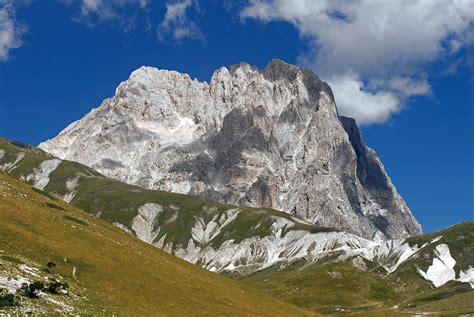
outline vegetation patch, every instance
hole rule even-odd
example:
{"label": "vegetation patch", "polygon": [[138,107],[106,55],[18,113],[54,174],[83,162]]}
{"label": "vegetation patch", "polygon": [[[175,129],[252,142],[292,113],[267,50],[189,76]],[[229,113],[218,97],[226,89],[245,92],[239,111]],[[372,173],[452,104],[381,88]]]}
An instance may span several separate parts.
{"label": "vegetation patch", "polygon": [[46,192],[43,191],[34,187],[31,188],[31,189],[36,192],[52,200],[56,200],[56,198]]}
{"label": "vegetation patch", "polygon": [[25,296],[31,298],[38,298],[38,295],[45,287],[44,283],[40,281],[35,281],[29,284],[25,283],[22,284],[22,285],[18,291],[17,291],[20,295]]}
{"label": "vegetation patch", "polygon": [[13,263],[18,264],[23,264],[24,262],[19,259],[15,257],[6,255],[2,255],[1,257],[0,255],[0,259]]}
{"label": "vegetation patch", "polygon": [[17,306],[19,305],[19,301],[16,295],[12,294],[9,293],[7,289],[1,288],[0,289],[0,308],[4,308]]}
{"label": "vegetation patch", "polygon": [[65,215],[62,217],[66,219],[74,222],[81,225],[87,226],[89,225],[88,222],[85,221],[81,219],[67,215]]}
{"label": "vegetation patch", "polygon": [[68,293],[67,290],[69,287],[70,286],[66,283],[62,283],[58,281],[53,281],[49,283],[46,288],[47,291],[53,294],[61,295],[65,295]]}
{"label": "vegetation patch", "polygon": [[332,228],[317,226],[315,225],[314,227],[309,230],[309,232],[314,234],[315,233],[323,233],[336,232],[340,232],[340,230],[335,230],[337,229]]}
{"label": "vegetation patch", "polygon": [[212,247],[218,247],[228,239],[233,239],[235,243],[239,243],[247,238],[254,237],[264,237],[270,235],[272,231],[271,229],[274,219],[265,211],[248,208],[241,208],[240,212],[237,216],[235,220],[225,227],[221,232],[212,242]]}
{"label": "vegetation patch", "polygon": [[62,207],[55,204],[50,203],[46,203],[45,205],[50,208],[62,211],[68,211]]}

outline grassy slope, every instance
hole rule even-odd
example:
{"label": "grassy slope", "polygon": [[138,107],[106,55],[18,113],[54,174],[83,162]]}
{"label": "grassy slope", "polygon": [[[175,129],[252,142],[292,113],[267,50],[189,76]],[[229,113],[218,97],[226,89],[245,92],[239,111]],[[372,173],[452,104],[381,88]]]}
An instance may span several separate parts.
{"label": "grassy slope", "polygon": [[270,270],[255,273],[242,280],[280,298],[284,299],[299,306],[316,309],[326,313],[336,312],[338,308],[357,310],[374,308],[389,300],[396,299],[399,295],[381,278],[374,274],[358,270],[348,263],[328,263],[320,265],[313,265],[300,270],[292,270],[276,271]]}
{"label": "grassy slope", "polygon": [[[235,207],[201,199],[193,196],[150,190],[127,184],[105,177],[93,170],[79,163],[64,160],[49,176],[50,180],[44,191],[49,194],[56,196],[62,196],[70,191],[65,186],[66,180],[79,176],[79,181],[75,198],[71,201],[73,205],[112,223],[117,222],[122,224],[130,229],[132,220],[138,213],[138,208],[147,203],[159,203],[165,211],[160,215],[156,225],[161,225],[160,233],[155,240],[159,241],[166,233],[165,243],[172,241],[175,247],[181,244],[185,247],[191,236],[191,229],[195,224],[197,216],[207,219]],[[223,230],[212,242],[213,246],[218,246],[226,240],[233,239],[237,242],[252,236],[267,236],[269,232],[275,216],[291,220],[290,216],[283,212],[267,209],[241,208],[241,211],[234,222]],[[36,148],[24,145],[15,144],[5,139],[0,138],[0,149],[6,150],[6,155],[0,159],[0,165],[13,160],[19,152],[26,153],[25,157],[16,168],[8,172],[17,177],[28,175],[41,161],[53,158],[48,154]],[[333,231],[333,229],[323,228],[314,225],[296,224],[288,230]]]}
{"label": "grassy slope", "polygon": [[[77,303],[78,313],[87,314],[115,312],[124,315],[244,315],[248,316],[261,315],[307,315],[305,311],[262,294],[252,288],[218,275],[206,271],[148,245],[126,234],[112,225],[64,203],[49,198],[33,190],[29,185],[0,172],[0,250],[2,250],[2,263],[13,258],[36,263],[43,266],[50,261],[57,263],[54,273],[63,277],[71,286],[72,294],[75,290],[83,299]],[[76,281],[72,276],[73,267],[76,267]]]}
{"label": "grassy slope", "polygon": [[435,289],[417,273],[416,268],[426,269],[432,263],[434,248],[441,243],[446,243],[450,248],[452,256],[458,260],[457,269],[466,270],[472,262],[472,257],[474,246],[474,222],[466,222],[432,234],[422,235],[408,239],[410,245],[416,244],[421,245],[438,236],[444,236],[438,242],[427,247],[400,267],[395,273],[387,277],[359,270],[347,263],[327,263],[313,265],[300,270],[293,270],[275,271],[270,269],[265,271],[255,273],[241,280],[259,288],[268,293],[302,307],[311,308],[327,313],[336,313],[342,309],[354,313],[358,312],[363,315],[371,313],[378,314],[410,314],[424,312],[439,314],[461,314],[474,313],[474,292],[467,283],[450,282],[439,288]]}

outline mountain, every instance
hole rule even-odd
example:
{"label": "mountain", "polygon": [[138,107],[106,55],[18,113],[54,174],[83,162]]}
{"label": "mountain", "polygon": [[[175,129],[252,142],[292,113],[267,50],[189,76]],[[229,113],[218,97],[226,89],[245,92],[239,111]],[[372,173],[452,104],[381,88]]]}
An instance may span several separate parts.
{"label": "mountain", "polygon": [[261,70],[244,63],[233,66],[230,70],[224,67],[215,71],[209,84],[192,79],[186,74],[143,66],[131,74],[130,78],[119,85],[113,97],[105,100],[82,119],[70,125],[56,137],[43,143],[39,147],[57,157],[82,163],[104,175],[129,184],[178,193],[197,195],[203,198],[234,205],[281,210],[307,223],[334,228],[368,239],[402,238],[421,233],[421,228],[393,185],[376,153],[365,145],[353,119],[339,117],[331,88],[310,71],[274,59],[265,69]]}
{"label": "mountain", "polygon": [[120,315],[171,316],[219,315],[246,316],[302,316],[314,314],[287,303],[272,298],[257,291],[253,288],[224,277],[206,271],[148,245],[108,223],[60,201],[45,195],[26,184],[0,171],[0,315]]}

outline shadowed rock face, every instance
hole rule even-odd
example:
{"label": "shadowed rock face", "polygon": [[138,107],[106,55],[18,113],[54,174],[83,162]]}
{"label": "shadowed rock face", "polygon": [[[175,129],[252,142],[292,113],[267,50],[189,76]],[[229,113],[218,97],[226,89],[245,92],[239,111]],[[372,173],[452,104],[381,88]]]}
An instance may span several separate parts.
{"label": "shadowed rock face", "polygon": [[144,66],[133,72],[128,80],[120,84],[114,97],[105,100],[99,107],[68,127],[55,138],[41,144],[40,148],[62,158],[81,162],[110,177],[149,188],[192,194],[233,204],[280,209],[311,223],[338,228],[368,238],[398,238],[418,233],[422,230],[393,186],[376,154],[365,146],[353,119],[339,117],[330,87],[310,71],[275,59],[263,71],[244,63],[233,66],[230,71],[223,67],[214,72],[210,84],[193,81],[188,75]]}
{"label": "shadowed rock face", "polygon": [[398,227],[405,227],[406,232],[414,232],[419,229],[418,225],[410,220],[412,216],[409,209],[406,204],[397,192],[386,172],[383,165],[375,151],[367,147],[364,142],[354,119],[340,116],[340,120],[349,137],[350,142],[357,158],[357,177],[366,191],[367,191],[375,202],[384,210],[398,210],[402,211],[400,220],[391,213],[380,216],[370,216],[371,219],[377,226],[385,231],[391,231],[390,224],[399,221]]}

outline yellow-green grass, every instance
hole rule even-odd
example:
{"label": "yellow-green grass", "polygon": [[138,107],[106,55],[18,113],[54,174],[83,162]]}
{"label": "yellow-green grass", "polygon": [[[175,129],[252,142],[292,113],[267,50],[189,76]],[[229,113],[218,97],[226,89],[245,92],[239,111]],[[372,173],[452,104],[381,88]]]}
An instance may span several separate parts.
{"label": "yellow-green grass", "polygon": [[417,316],[421,315],[426,316],[474,316],[474,291],[465,289],[469,287],[467,284],[462,284],[455,282],[451,282],[446,285],[438,289],[434,289],[421,293],[413,298],[399,303],[391,307],[381,307],[368,311],[348,313],[351,316],[365,316],[369,317],[388,316]]}
{"label": "yellow-green grass", "polygon": [[54,262],[58,265],[52,269],[54,274],[62,276],[71,286],[71,293],[77,292],[83,300],[77,301],[76,313],[88,315],[94,314],[105,315],[117,314],[129,316],[134,315],[149,316],[172,315],[176,316],[199,315],[260,316],[305,316],[311,313],[285,302],[275,299],[248,286],[219,275],[204,270],[146,244],[127,234],[110,224],[58,200],[54,200],[35,191],[28,185],[4,173],[0,173],[0,248],[3,256],[29,262],[31,261],[45,267],[48,262]]}
{"label": "yellow-green grass", "polygon": [[345,311],[366,311],[383,306],[388,302],[396,300],[400,297],[384,279],[375,274],[356,269],[351,264],[342,262],[336,263],[327,262],[323,264],[317,264],[298,270],[289,269],[282,271],[277,271],[273,269],[255,273],[241,280],[275,296],[290,302],[296,305],[326,313],[335,313]]}

